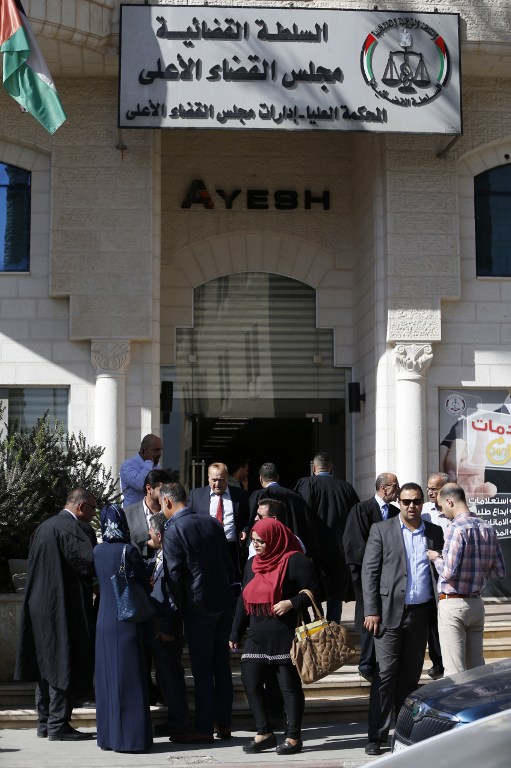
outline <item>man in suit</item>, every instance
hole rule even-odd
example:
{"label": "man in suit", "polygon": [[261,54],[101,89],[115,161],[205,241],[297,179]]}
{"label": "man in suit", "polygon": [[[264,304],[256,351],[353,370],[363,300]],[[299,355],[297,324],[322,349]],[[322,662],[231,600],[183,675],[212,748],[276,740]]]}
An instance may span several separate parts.
{"label": "man in suit", "polygon": [[[189,652],[195,691],[195,732],[171,736],[171,740],[180,743],[212,743],[214,729],[221,739],[230,739],[233,690],[228,644],[235,602],[232,586],[233,568],[222,526],[214,517],[196,512],[186,505],[186,493],[179,483],[164,484],[160,491],[163,514],[168,518],[163,537],[165,579],[174,608],[175,622],[183,620]],[[175,634],[171,626],[170,633]]]}
{"label": "man in suit", "polygon": [[399,490],[399,484],[396,475],[385,471],[377,476],[375,484],[376,492],[374,496],[365,501],[356,503],[351,510],[346,523],[343,540],[346,562],[351,570],[351,577],[356,599],[355,620],[356,627],[360,634],[361,650],[359,664],[359,674],[370,682],[373,676],[375,662],[374,639],[372,634],[367,632],[364,626],[364,613],[361,571],[366,546],[371,526],[375,523],[398,515],[400,509],[392,503],[396,500]]}
{"label": "man in suit", "polygon": [[337,573],[343,576],[337,583],[330,584],[330,589],[327,595],[327,618],[332,621],[340,622],[342,610],[342,601],[353,599],[350,595],[351,578],[347,566],[343,566],[345,559],[343,540],[343,535],[350,510],[360,499],[350,483],[333,476],[333,465],[327,452],[319,452],[313,459],[313,477],[302,477],[294,488],[303,498],[315,517],[323,553],[331,551],[330,557],[334,560]]}
{"label": "man in suit", "polygon": [[241,582],[246,556],[246,548],[242,543],[247,537],[246,530],[249,520],[249,513],[248,494],[243,490],[233,486],[228,486],[229,471],[226,465],[222,463],[213,463],[208,468],[208,481],[209,485],[191,490],[189,495],[188,504],[189,508],[200,515],[208,515],[218,520],[223,526],[234,568],[234,577],[237,582]]}
{"label": "man in suit", "polygon": [[257,520],[258,509],[263,499],[271,499],[283,503],[278,519],[285,525],[292,530],[304,545],[306,554],[315,561],[321,556],[321,546],[312,513],[301,495],[280,485],[278,470],[275,464],[271,462],[264,462],[259,469],[259,481],[262,487],[250,495],[249,503],[250,511],[249,530]]}
{"label": "man in suit", "polygon": [[152,558],[154,554],[153,545],[149,535],[150,517],[160,512],[160,503],[159,490],[162,484],[171,481],[165,470],[153,469],[146,476],[144,480],[144,495],[143,499],[124,508],[129,529],[131,542],[136,545],[144,558]]}
{"label": "man in suit", "polygon": [[147,623],[145,627],[147,643],[152,653],[155,663],[157,683],[167,707],[167,719],[165,723],[154,725],[155,736],[178,736],[188,732],[190,721],[187,698],[187,693],[184,670],[182,663],[183,637],[183,623],[176,621],[173,612],[173,607],[169,600],[163,565],[163,536],[167,519],[161,511],[150,518],[149,534],[157,557],[150,569],[152,590],[151,598],[156,608],[156,615],[153,621]]}
{"label": "man in suit", "polygon": [[362,566],[362,576],[365,628],[375,636],[376,665],[371,685],[368,721],[368,743],[365,750],[368,755],[381,754],[381,745],[387,741],[393,710],[397,716],[406,697],[417,687],[423,666],[431,615],[436,606],[436,579],[427,554],[428,550],[443,551],[443,532],[440,527],[422,520],[421,513],[424,497],[421,487],[415,483],[405,483],[399,493],[400,515],[371,526]]}
{"label": "man in suit", "polygon": [[54,741],[77,741],[95,738],[94,734],[77,731],[69,723],[76,697],[89,694],[92,687],[93,659],[93,607],[92,600],[93,548],[90,523],[96,512],[96,501],[93,495],[84,488],[75,488],[69,493],[64,510],[44,521],[35,531],[31,539],[28,563],[28,575],[21,618],[15,675],[16,680],[37,681],[35,696],[38,723],[36,736]]}
{"label": "man in suit", "polygon": [[138,453],[127,459],[121,464],[120,471],[120,484],[123,497],[123,507],[130,506],[142,500],[145,493],[144,481],[147,473],[154,469],[159,469],[159,462],[163,448],[161,439],[157,435],[149,434],[143,437],[140,448]]}

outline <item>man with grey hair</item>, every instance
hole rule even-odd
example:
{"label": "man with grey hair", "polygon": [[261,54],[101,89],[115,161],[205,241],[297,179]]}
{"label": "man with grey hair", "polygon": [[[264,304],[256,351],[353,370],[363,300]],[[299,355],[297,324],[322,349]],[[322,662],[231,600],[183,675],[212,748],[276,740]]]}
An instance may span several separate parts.
{"label": "man with grey hair", "polygon": [[372,524],[395,517],[399,512],[399,508],[392,503],[396,500],[399,490],[399,483],[395,474],[388,472],[378,474],[375,483],[376,494],[369,499],[355,504],[349,513],[343,539],[346,562],[350,568],[356,601],[355,618],[355,623],[361,637],[361,652],[359,664],[359,673],[368,681],[372,680],[376,660],[373,635],[364,628],[364,611],[361,572],[367,542]]}
{"label": "man with grey hair", "polygon": [[208,466],[208,485],[200,488],[196,488],[190,491],[188,505],[192,510],[200,515],[207,515],[217,519],[223,527],[234,568],[236,581],[241,583],[246,556],[246,548],[242,543],[246,538],[246,529],[249,519],[249,496],[243,489],[228,485],[229,472],[227,466],[220,462],[214,462]]}
{"label": "man with grey hair", "polygon": [[233,688],[228,645],[235,603],[232,586],[234,571],[222,525],[218,520],[208,514],[197,513],[186,504],[186,492],[178,482],[162,485],[160,490],[161,508],[168,521],[165,527],[163,541],[165,578],[173,605],[174,623],[183,619],[195,688],[195,731],[181,736],[171,736],[171,740],[180,743],[212,743],[214,730],[221,739],[229,739],[231,735]]}

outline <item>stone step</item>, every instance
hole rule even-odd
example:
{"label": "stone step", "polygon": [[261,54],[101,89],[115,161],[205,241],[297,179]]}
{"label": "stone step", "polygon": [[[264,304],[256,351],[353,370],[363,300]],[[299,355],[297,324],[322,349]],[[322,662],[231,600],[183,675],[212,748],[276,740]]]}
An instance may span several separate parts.
{"label": "stone step", "polygon": [[[359,675],[356,666],[348,665],[337,672],[312,685],[304,686],[305,700],[305,719],[309,722],[329,722],[341,719],[348,719],[358,714],[367,712],[369,699],[370,684]],[[0,685],[0,728],[24,728],[35,727],[36,715],[33,707],[34,693],[34,685],[30,683],[13,683]],[[234,691],[233,718],[237,726],[252,727],[253,723],[244,692],[239,672],[234,669],[233,674]],[[94,727],[96,713],[94,707],[77,707],[73,712],[73,723],[78,727]],[[152,706],[151,715],[154,722],[162,722],[165,718],[165,706]],[[193,679],[189,673],[186,675],[191,709],[193,710]],[[427,664],[420,679],[420,685],[432,682],[427,673]]]}

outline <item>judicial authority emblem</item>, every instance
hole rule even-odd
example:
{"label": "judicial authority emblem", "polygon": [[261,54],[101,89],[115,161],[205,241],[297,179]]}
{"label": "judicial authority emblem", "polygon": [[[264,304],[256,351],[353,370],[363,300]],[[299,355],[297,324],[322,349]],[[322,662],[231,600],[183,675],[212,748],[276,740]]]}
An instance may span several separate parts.
{"label": "judicial authority emblem", "polygon": [[438,98],[448,85],[451,72],[450,54],[444,38],[423,21],[413,18],[392,18],[383,22],[367,35],[361,53],[361,69],[366,82],[380,97],[393,104],[403,107],[423,107]]}

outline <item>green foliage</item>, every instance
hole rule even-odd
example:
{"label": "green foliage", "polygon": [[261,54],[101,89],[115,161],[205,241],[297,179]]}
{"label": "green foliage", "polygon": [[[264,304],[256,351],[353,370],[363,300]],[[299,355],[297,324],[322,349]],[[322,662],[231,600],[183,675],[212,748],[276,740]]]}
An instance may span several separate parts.
{"label": "green foliage", "polygon": [[88,445],[82,433],[77,436],[67,433],[61,423],[50,424],[49,416],[40,419],[32,430],[10,434],[0,440],[0,555],[10,558],[27,557],[30,537],[37,525],[63,508],[69,490],[80,486],[86,488],[96,497],[99,509],[108,502],[119,501],[119,492],[116,487],[117,482],[101,463],[104,448]]}

